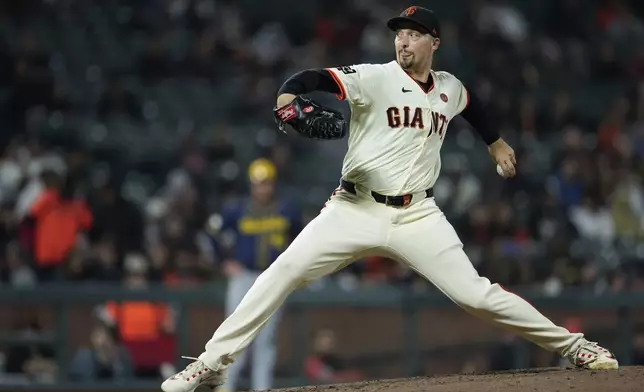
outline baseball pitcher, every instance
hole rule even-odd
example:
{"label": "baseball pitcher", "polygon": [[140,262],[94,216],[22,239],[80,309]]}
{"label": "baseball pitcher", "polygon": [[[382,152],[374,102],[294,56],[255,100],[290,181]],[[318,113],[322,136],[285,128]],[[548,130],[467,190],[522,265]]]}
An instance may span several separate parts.
{"label": "baseball pitcher", "polygon": [[217,385],[224,382],[227,368],[249,344],[293,290],[307,282],[332,273],[363,256],[376,254],[399,260],[427,279],[465,311],[481,319],[513,332],[547,350],[561,354],[578,367],[588,369],[616,369],[619,363],[609,351],[575,333],[554,324],[523,299],[478,274],[463,250],[462,242],[435,202],[432,189],[440,170],[440,151],[450,120],[461,114],[479,133],[504,177],[514,177],[515,173],[515,153],[489,124],[481,104],[456,77],[448,73],[431,70],[433,57],[440,45],[440,27],[436,15],[428,9],[412,6],[386,23],[395,34],[396,60],[385,64],[364,64],[302,71],[289,78],[280,89],[274,113],[280,130],[316,139],[335,139],[345,137],[347,124],[340,114],[300,96],[313,91],[332,92],[351,105],[351,117],[347,153],[344,160],[340,184],[318,216],[309,223],[287,249],[257,280],[237,308],[220,326],[205,347],[205,351],[185,369],[162,383],[164,392],[190,392],[199,385]]}

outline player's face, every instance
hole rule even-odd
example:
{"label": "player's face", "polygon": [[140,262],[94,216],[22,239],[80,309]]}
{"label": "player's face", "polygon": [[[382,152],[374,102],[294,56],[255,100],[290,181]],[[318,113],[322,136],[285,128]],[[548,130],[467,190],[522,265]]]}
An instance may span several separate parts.
{"label": "player's face", "polygon": [[261,203],[266,203],[270,202],[273,196],[275,188],[275,183],[272,181],[266,180],[252,183],[251,192],[253,198]]}
{"label": "player's face", "polygon": [[430,34],[425,34],[413,29],[399,29],[396,34],[395,41],[396,58],[401,67],[406,70],[416,67],[426,67],[432,57],[434,52],[438,47],[440,40],[431,36]]}

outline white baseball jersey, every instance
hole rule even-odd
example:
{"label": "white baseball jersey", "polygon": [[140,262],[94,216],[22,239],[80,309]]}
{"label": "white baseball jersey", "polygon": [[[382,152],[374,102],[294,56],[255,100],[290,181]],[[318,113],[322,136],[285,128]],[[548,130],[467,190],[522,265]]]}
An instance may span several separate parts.
{"label": "white baseball jersey", "polygon": [[433,87],[426,91],[400,67],[396,60],[385,64],[362,64],[328,69],[341,90],[338,98],[347,100],[352,108],[348,149],[343,164],[342,175],[346,180],[357,183],[379,193],[393,196],[424,191],[435,184],[441,168],[440,151],[447,127],[452,118],[461,113],[468,104],[468,94],[462,83],[450,73],[431,71],[430,75],[433,79]]}

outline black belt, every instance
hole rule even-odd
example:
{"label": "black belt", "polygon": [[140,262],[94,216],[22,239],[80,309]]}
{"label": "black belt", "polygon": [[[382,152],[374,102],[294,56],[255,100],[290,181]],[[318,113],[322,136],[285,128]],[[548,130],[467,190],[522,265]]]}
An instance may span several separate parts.
{"label": "black belt", "polygon": [[[411,194],[396,196],[389,196],[383,195],[373,191],[370,192],[372,196],[376,202],[390,206],[404,207],[410,204],[412,199],[413,195]],[[356,194],[356,184],[351,182],[341,179],[340,186],[345,190],[353,194]],[[433,188],[430,188],[424,191],[427,198],[433,197]]]}

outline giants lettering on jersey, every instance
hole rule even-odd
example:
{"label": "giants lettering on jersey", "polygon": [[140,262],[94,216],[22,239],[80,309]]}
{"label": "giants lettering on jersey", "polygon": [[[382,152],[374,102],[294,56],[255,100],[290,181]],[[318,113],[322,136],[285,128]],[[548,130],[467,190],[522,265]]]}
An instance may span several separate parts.
{"label": "giants lettering on jersey", "polygon": [[[390,128],[401,128],[399,127],[409,128],[424,129],[425,122],[423,118],[423,109],[417,106],[413,111],[413,115],[410,107],[404,106],[401,114],[401,110],[396,107],[389,107],[386,111],[387,121]],[[428,138],[436,131],[440,137],[443,137],[447,120],[446,116],[437,112],[431,112],[432,124],[428,134]]]}

